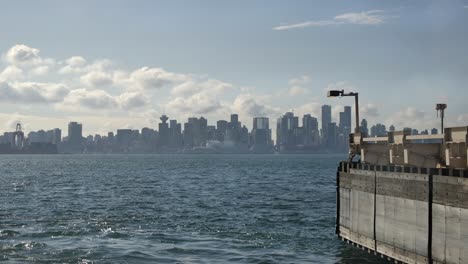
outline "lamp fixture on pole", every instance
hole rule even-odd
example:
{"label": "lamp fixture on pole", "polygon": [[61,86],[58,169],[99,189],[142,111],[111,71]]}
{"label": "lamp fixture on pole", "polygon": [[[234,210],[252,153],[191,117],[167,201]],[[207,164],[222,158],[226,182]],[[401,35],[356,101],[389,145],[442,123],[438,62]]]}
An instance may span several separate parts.
{"label": "lamp fixture on pole", "polygon": [[356,120],[355,133],[359,133],[360,131],[360,127],[359,110],[358,93],[352,92],[344,93],[344,90],[329,90],[327,96],[330,97],[335,97],[354,96],[355,98],[355,118]]}

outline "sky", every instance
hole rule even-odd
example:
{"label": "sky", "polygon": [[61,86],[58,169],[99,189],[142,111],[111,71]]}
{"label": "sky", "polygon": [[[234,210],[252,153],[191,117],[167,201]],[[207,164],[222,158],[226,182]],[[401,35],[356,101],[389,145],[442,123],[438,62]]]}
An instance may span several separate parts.
{"label": "sky", "polygon": [[1,1],[0,36],[0,132],[11,131],[20,121],[25,131],[60,128],[65,132],[69,121],[83,122],[84,135],[114,131],[119,128],[156,128],[162,113],[183,123],[191,116],[204,116],[212,126],[220,119],[228,120],[231,113],[238,113],[241,121],[251,129],[253,116],[270,117],[270,127],[275,127],[277,118],[289,110],[300,116],[309,113],[320,119],[320,107],[324,104],[332,104],[334,121],[338,122],[338,116],[344,105],[353,105],[352,98],[326,98],[326,91],[332,89],[359,92],[361,118],[366,118],[370,124],[379,123],[395,126],[397,130],[407,127],[426,129],[439,126],[434,104],[448,103],[446,126],[468,126],[468,0],[400,1],[346,1],[342,0],[312,1],[197,1],[20,1]]}

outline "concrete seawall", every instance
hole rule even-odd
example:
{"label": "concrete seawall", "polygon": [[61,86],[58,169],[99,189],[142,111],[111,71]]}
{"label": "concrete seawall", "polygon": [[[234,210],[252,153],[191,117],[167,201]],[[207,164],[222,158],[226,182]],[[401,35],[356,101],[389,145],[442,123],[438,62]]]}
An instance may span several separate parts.
{"label": "concrete seawall", "polygon": [[370,165],[358,163],[341,162],[337,174],[337,205],[336,232],[339,237],[355,245],[399,262],[410,263],[468,263],[468,170],[419,168],[414,167]]}

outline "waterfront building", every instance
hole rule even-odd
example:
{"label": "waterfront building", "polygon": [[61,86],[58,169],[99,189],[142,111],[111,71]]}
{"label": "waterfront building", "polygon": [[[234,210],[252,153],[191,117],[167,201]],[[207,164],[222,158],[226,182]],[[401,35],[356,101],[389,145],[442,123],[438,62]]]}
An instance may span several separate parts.
{"label": "waterfront building", "polygon": [[160,118],[160,119],[162,122],[163,123],[159,123],[159,134],[158,145],[160,148],[167,147],[169,144],[169,140],[170,134],[169,129],[169,125],[167,122],[168,118],[169,119],[166,115],[162,115]]}
{"label": "waterfront building", "polygon": [[331,110],[332,110],[330,105],[323,105],[321,109],[322,118],[321,120],[322,138],[324,138],[326,143],[327,140],[326,139],[328,136],[328,123],[329,125],[332,121],[332,119]]}
{"label": "waterfront building", "polygon": [[250,148],[252,152],[257,153],[262,153],[271,152],[272,146],[271,131],[269,127],[269,119],[266,117],[254,117],[253,120],[253,128],[251,133],[251,137]]}
{"label": "waterfront building", "polygon": [[68,140],[66,148],[66,152],[71,153],[82,153],[83,151],[83,143],[82,128],[82,124],[75,122],[70,122],[68,126]]}

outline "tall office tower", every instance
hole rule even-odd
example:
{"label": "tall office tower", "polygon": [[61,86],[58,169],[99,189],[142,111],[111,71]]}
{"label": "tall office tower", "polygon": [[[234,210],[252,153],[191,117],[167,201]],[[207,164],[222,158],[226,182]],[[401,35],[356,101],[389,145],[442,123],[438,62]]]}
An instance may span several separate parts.
{"label": "tall office tower", "polygon": [[230,119],[230,124],[231,128],[241,128],[241,125],[238,119],[238,114],[231,114]]}
{"label": "tall office tower", "polygon": [[194,130],[193,126],[194,126],[193,122],[190,122],[190,118],[191,119],[190,117],[187,123],[184,123],[183,138],[183,142],[185,150],[186,149],[190,149],[194,147],[194,134],[193,130]]}
{"label": "tall office tower", "polygon": [[351,130],[351,107],[349,106],[345,106],[343,112],[340,112],[340,116],[339,125],[340,129],[345,130]]}
{"label": "tall office tower", "polygon": [[227,140],[232,142],[236,144],[240,142],[241,140],[241,127],[242,129],[241,123],[238,119],[238,115],[236,114],[231,114],[230,122],[229,122],[227,130],[225,136],[225,140]]}
{"label": "tall office tower", "polygon": [[182,133],[181,124],[176,122],[178,121],[176,120],[170,120],[169,135],[169,144],[171,148],[178,148],[182,147],[183,143],[182,137]]}
{"label": "tall office tower", "polygon": [[438,134],[438,129],[436,128],[432,128],[431,130],[431,134]]}
{"label": "tall office tower", "polygon": [[254,117],[253,120],[253,128],[251,134],[251,145],[252,151],[257,152],[267,152],[271,151],[272,143],[271,135],[271,131],[269,128],[269,119],[265,117]]}
{"label": "tall office tower", "polygon": [[293,112],[288,112],[277,120],[277,147],[281,150],[291,149],[296,145],[295,130],[298,126],[298,121],[297,117],[295,118]]}
{"label": "tall office tower", "polygon": [[82,135],[82,124],[80,124],[76,122],[70,122],[68,126],[68,151],[66,152],[75,153],[81,153],[83,150],[83,143],[84,143]]}
{"label": "tall office tower", "polygon": [[304,133],[304,139],[303,143],[305,146],[316,145],[319,143],[319,137],[318,122],[317,118],[313,117],[309,114],[307,114],[303,116],[303,121],[302,121]]}
{"label": "tall office tower", "polygon": [[162,122],[163,123],[159,123],[159,136],[158,145],[161,147],[167,147],[169,144],[169,136],[170,138],[169,131],[169,125],[167,122],[168,118],[169,119],[166,115],[162,115],[160,118],[160,119]]}
{"label": "tall office tower", "polygon": [[216,139],[221,142],[223,142],[225,138],[226,132],[228,128],[228,121],[223,120],[219,120],[218,122],[217,120],[216,133]]}
{"label": "tall office tower", "polygon": [[57,128],[56,128],[51,131],[53,131],[52,134],[53,136],[52,143],[57,145],[57,144],[61,143],[61,129]]}
{"label": "tall office tower", "polygon": [[328,124],[326,142],[326,146],[331,149],[336,149],[338,146],[338,127],[337,127],[335,122]]}
{"label": "tall office tower", "polygon": [[128,152],[130,149],[132,141],[132,130],[130,129],[118,129],[116,135],[117,142],[118,146],[120,152]]}
{"label": "tall office tower", "polygon": [[369,134],[368,125],[367,120],[366,119],[362,119],[360,127],[360,132],[362,133]]}
{"label": "tall office tower", "polygon": [[269,129],[269,119],[266,117],[254,117],[253,120],[253,129]]}
{"label": "tall office tower", "polygon": [[386,136],[387,133],[385,125],[379,123],[371,127],[370,132],[370,136],[373,137],[377,137]]}
{"label": "tall office tower", "polygon": [[395,126],[393,125],[392,124],[389,128],[389,132],[395,132]]}
{"label": "tall office tower", "polygon": [[199,129],[196,134],[196,139],[198,147],[199,146],[206,146],[206,144],[208,136],[208,121],[204,117],[200,117],[199,120],[199,125],[198,129]]}
{"label": "tall office tower", "polygon": [[321,127],[322,131],[322,138],[326,139],[326,138],[328,134],[328,124],[331,123],[332,118],[331,113],[331,106],[329,105],[323,105],[321,109],[322,113]]}

